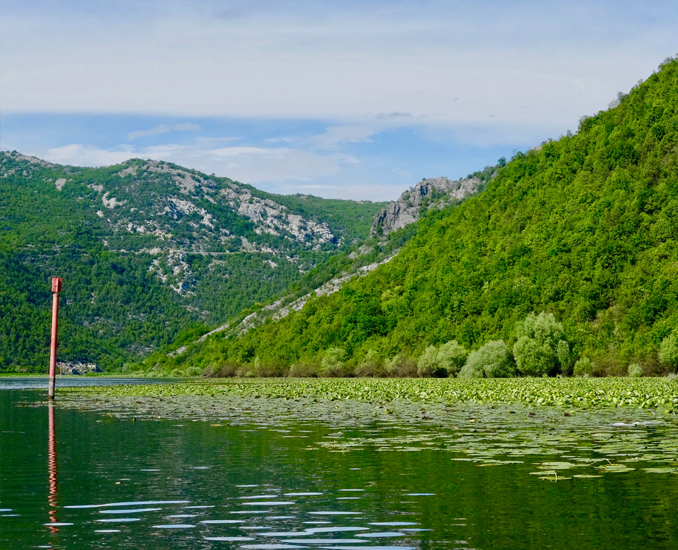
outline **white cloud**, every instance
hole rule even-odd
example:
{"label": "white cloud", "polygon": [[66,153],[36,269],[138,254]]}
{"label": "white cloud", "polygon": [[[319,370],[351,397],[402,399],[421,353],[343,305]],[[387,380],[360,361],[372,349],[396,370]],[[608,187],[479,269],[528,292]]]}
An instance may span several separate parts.
{"label": "white cloud", "polygon": [[129,146],[122,146],[111,149],[105,149],[79,144],[71,144],[66,146],[51,149],[35,153],[42,158],[55,163],[83,166],[102,166],[120,163],[131,158],[146,158],[167,161],[238,180],[247,183],[257,184],[274,182],[281,183],[292,181],[310,181],[314,179],[337,175],[347,167],[359,164],[358,160],[350,156],[338,153],[322,155],[302,150],[289,148],[266,148],[243,146],[212,149],[203,149],[195,146],[173,145],[163,145],[136,149]]}
{"label": "white cloud", "polygon": [[105,166],[117,164],[129,159],[137,156],[130,147],[124,146],[114,149],[101,149],[97,147],[78,144],[72,144],[64,146],[50,149],[44,152],[39,153],[36,155],[50,162],[67,165],[82,166]]}
{"label": "white cloud", "polygon": [[153,136],[171,132],[171,127],[164,124],[162,124],[148,130],[140,130],[131,132],[128,136],[128,140],[134,140],[143,137]]}
{"label": "white cloud", "polygon": [[[224,8],[222,3],[148,2],[131,17],[108,11],[108,2],[88,11],[54,7],[43,10],[16,7],[3,15],[0,38],[3,55],[3,111],[8,112],[100,112],[276,118],[285,117],[311,118],[357,123],[354,135],[339,130],[324,137],[326,148],[334,143],[369,139],[371,129],[359,125],[381,113],[405,113],[415,117],[431,112],[425,123],[469,126],[497,121],[513,124],[539,125],[561,130],[575,126],[579,116],[604,108],[619,90],[627,90],[640,78],[647,77],[663,58],[675,52],[675,30],[678,18],[674,2],[657,0],[651,3],[599,1],[493,2],[491,10],[482,2],[394,2],[353,3],[279,2]],[[167,130],[162,126],[132,133],[135,139],[158,132]]]}
{"label": "white cloud", "polygon": [[310,141],[314,145],[321,148],[335,148],[344,143],[371,142],[370,138],[384,130],[384,125],[368,122],[364,123],[339,125],[328,127],[324,133],[313,137]]}
{"label": "white cloud", "polygon": [[180,124],[177,124],[171,127],[165,124],[161,124],[151,129],[134,131],[128,134],[128,140],[131,141],[143,137],[148,137],[168,133],[172,131],[197,131],[201,129],[201,126],[191,123],[184,123]]}
{"label": "white cloud", "polygon": [[191,123],[183,123],[181,124],[173,125],[172,130],[177,131],[197,131],[201,129],[199,125]]}

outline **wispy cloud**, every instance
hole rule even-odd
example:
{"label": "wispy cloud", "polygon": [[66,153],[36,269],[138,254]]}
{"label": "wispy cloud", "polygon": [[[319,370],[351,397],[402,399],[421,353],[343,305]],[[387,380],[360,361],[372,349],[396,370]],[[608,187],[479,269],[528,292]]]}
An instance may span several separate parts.
{"label": "wispy cloud", "polygon": [[[10,146],[63,163],[104,166],[135,156],[161,159],[285,192],[313,189],[324,196],[388,198],[425,175],[463,176],[499,158],[576,128],[579,117],[603,109],[615,95],[651,74],[661,60],[675,52],[675,32],[678,22],[675,0],[632,1],[628,0],[488,0],[484,2],[389,0],[366,0],[359,2],[325,2],[321,0],[154,0],[120,3],[112,2],[40,2],[40,10],[22,0],[4,0],[0,29],[3,122],[2,147]],[[36,130],[39,117],[46,121],[41,132]],[[66,119],[81,117],[79,128]],[[12,117],[25,126],[10,128]]]}
{"label": "wispy cloud", "polygon": [[[561,131],[574,126],[580,116],[604,108],[617,91],[629,89],[639,78],[647,76],[665,56],[675,54],[675,30],[678,20],[675,1],[575,0],[489,2],[450,2],[374,1],[339,3],[296,0],[273,2],[144,2],[131,19],[105,1],[84,9],[75,4],[35,11],[29,3],[8,1],[0,35],[3,58],[3,111],[8,112],[95,112],[308,119],[362,122],[382,113],[418,115],[435,112],[428,120],[431,124],[470,125],[488,120],[490,114],[503,121],[542,124]],[[132,132],[131,140],[168,132],[166,125]],[[361,137],[343,136],[344,141]]]}
{"label": "wispy cloud", "polygon": [[62,164],[85,166],[101,166],[121,163],[131,158],[147,158],[168,161],[181,165],[195,168],[207,173],[214,173],[248,183],[254,184],[276,182],[307,181],[338,174],[346,167],[361,163],[358,159],[345,154],[337,153],[323,155],[292,148],[267,148],[247,146],[226,147],[207,149],[196,146],[176,145],[163,145],[140,148],[122,146],[106,149],[78,144],[70,144],[66,146],[48,149],[40,154],[45,160]]}
{"label": "wispy cloud", "polygon": [[339,125],[328,127],[325,132],[311,138],[311,143],[317,147],[330,149],[335,148],[345,143],[370,142],[372,137],[384,130],[384,125],[371,122]]}
{"label": "wispy cloud", "polygon": [[184,123],[171,126],[165,124],[161,124],[148,130],[139,130],[129,133],[128,138],[129,141],[135,140],[143,137],[147,137],[159,135],[171,132],[172,131],[197,131],[201,129],[201,126],[191,123]]}
{"label": "wispy cloud", "polygon": [[37,155],[51,162],[68,165],[81,166],[105,166],[118,164],[136,156],[131,147],[123,146],[113,149],[102,149],[95,146],[89,146],[81,144],[71,144],[64,146],[50,149]]}

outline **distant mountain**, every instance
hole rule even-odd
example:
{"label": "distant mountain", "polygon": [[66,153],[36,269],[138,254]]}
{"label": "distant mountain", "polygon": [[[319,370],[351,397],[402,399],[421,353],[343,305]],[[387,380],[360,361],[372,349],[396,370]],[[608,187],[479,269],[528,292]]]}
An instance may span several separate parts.
{"label": "distant mountain", "polygon": [[0,157],[0,312],[0,369],[34,366],[43,362],[48,344],[49,316],[48,277],[64,277],[64,296],[61,359],[117,365],[143,356],[186,331],[189,338],[257,303],[269,300],[313,268],[368,234],[372,218],[386,203],[327,200],[305,195],[283,196],[269,194],[229,179],[213,177],[168,163],[135,159],[116,166],[94,169],[55,165],[15,152],[1,152]]}
{"label": "distant mountain", "polygon": [[[517,154],[486,183],[484,191],[444,210],[431,209],[416,221],[426,198],[438,187],[434,181],[427,181],[376,216],[372,244],[354,249],[355,258],[375,261],[381,232],[392,243],[405,234],[399,254],[364,276],[348,279],[338,291],[310,297],[299,310],[239,333],[216,334],[170,362],[167,367],[242,365],[255,370],[283,372],[295,363],[301,372],[311,372],[325,361],[329,373],[342,361],[344,373],[371,363],[400,357],[403,364],[421,355],[427,347],[455,340],[472,351],[491,341],[504,340],[508,354],[519,336],[519,324],[531,313],[547,312],[563,325],[564,356],[546,370],[565,372],[577,358],[591,358],[594,373],[625,374],[629,365],[637,362],[646,373],[665,372],[658,355],[661,342],[678,342],[678,60],[667,59],[653,75],[613,102],[608,110],[581,119],[578,132]],[[676,353],[673,347],[663,357]]]}

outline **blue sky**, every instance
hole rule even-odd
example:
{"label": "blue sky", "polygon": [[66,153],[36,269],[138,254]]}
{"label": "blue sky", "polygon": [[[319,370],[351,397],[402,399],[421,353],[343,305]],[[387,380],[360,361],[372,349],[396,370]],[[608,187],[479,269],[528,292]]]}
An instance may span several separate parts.
{"label": "blue sky", "polygon": [[389,200],[424,177],[460,177],[576,127],[579,117],[606,108],[618,91],[625,91],[651,74],[663,59],[678,52],[678,13],[674,2],[578,1],[313,1],[309,0],[183,1],[124,0],[92,2],[3,1],[0,16],[0,149],[20,151],[65,164],[106,165],[137,157],[161,159],[246,182],[277,193],[309,193],[326,197]]}

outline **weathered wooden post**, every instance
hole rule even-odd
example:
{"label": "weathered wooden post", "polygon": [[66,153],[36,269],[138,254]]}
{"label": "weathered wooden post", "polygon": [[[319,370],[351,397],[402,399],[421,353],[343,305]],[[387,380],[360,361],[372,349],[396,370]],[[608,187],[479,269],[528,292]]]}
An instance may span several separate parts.
{"label": "weathered wooden post", "polygon": [[59,297],[62,287],[62,278],[52,278],[53,306],[52,317],[51,340],[49,376],[49,380],[48,399],[53,400],[55,396],[56,357],[57,342],[58,322]]}

